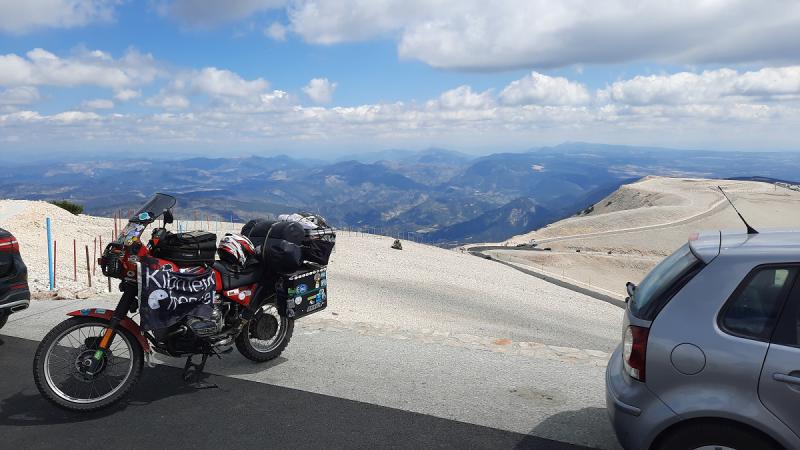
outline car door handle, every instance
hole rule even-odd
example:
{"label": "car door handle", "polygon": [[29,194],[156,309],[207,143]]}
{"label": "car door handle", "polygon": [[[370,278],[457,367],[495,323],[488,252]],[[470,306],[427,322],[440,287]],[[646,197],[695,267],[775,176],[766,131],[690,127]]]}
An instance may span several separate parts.
{"label": "car door handle", "polygon": [[772,378],[776,381],[782,382],[795,385],[800,387],[800,377],[793,376],[785,374],[779,373],[774,373]]}

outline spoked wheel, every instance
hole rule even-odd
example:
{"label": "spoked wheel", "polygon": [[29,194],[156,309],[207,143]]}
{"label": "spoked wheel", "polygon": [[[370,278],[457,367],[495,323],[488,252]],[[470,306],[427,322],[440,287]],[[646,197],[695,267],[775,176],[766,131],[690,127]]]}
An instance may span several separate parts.
{"label": "spoked wheel", "polygon": [[279,315],[276,305],[269,303],[260,307],[248,324],[236,338],[236,346],[240,353],[247,358],[257,362],[266,362],[279,356],[289,343],[293,332],[295,322]]}
{"label": "spoked wheel", "polygon": [[101,319],[89,317],[74,317],[63,322],[50,331],[40,343],[34,359],[34,377],[37,387],[42,395],[57,406],[73,411],[90,411],[107,407],[123,398],[137,382],[143,367],[143,351],[139,343],[131,333],[124,329],[118,329],[109,350],[97,361],[94,357],[100,341],[109,323]]}

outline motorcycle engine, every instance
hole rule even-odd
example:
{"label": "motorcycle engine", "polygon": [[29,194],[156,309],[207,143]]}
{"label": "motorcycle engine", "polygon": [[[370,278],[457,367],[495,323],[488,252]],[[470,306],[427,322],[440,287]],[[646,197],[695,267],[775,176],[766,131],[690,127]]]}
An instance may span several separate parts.
{"label": "motorcycle engine", "polygon": [[202,353],[210,351],[224,352],[228,350],[233,342],[233,336],[222,332],[225,324],[225,315],[221,309],[223,305],[215,298],[211,315],[207,318],[191,316],[186,317],[180,322],[169,329],[165,335],[164,341],[170,354],[177,355],[191,353]]}
{"label": "motorcycle engine", "polygon": [[203,319],[195,317],[190,317],[185,320],[185,324],[197,338],[208,338],[217,334],[220,330],[218,324],[218,322],[212,319]]}

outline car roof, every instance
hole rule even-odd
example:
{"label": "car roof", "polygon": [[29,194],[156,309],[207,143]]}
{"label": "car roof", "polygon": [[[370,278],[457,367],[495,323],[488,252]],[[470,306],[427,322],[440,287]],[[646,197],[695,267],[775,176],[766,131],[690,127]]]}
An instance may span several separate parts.
{"label": "car roof", "polygon": [[720,253],[783,255],[800,261],[800,229],[762,229],[756,234],[748,234],[744,231],[723,230],[719,232],[721,237],[720,248]]}

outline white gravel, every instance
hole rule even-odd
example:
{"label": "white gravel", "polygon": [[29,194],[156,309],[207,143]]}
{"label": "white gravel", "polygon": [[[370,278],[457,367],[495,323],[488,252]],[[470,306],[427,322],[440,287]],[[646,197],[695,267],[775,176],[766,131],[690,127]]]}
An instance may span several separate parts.
{"label": "white gravel", "polygon": [[609,351],[619,342],[622,310],[614,306],[527,275],[506,266],[453,250],[446,250],[405,241],[401,251],[390,249],[392,239],[374,236],[368,238],[340,232],[335,253],[329,266],[331,307],[320,315],[337,315],[337,320],[386,324],[408,329],[434,330],[480,336],[488,336],[580,348]]}
{"label": "white gravel", "polygon": [[[29,283],[36,296],[49,291],[48,264],[46,230],[46,218],[50,217],[52,238],[56,243],[55,249],[56,271],[56,289],[67,295],[80,291],[86,291],[98,294],[108,293],[107,279],[103,277],[100,268],[95,266],[95,259],[100,256],[104,246],[111,241],[114,229],[114,222],[112,218],[99,217],[84,215],[74,215],[63,209],[43,201],[11,200],[0,200],[0,227],[10,231],[20,243],[20,252],[29,271]],[[181,221],[181,226],[185,229],[207,229],[217,232],[219,238],[233,227],[240,230],[241,224],[231,224],[227,222]],[[92,276],[92,288],[89,287],[86,265],[86,245],[89,250],[89,260]],[[76,265],[73,256],[73,240],[75,239]],[[126,221],[120,221],[118,227],[123,228]],[[116,283],[112,279],[112,289],[116,291]],[[75,280],[74,266],[77,266],[77,280]],[[174,231],[177,224],[173,224],[170,228]]]}
{"label": "white gravel", "polygon": [[[331,318],[343,323],[363,323],[387,325],[403,330],[459,334],[595,350],[610,351],[618,342],[622,311],[614,306],[548,283],[499,264],[456,251],[403,241],[404,251],[390,249],[392,238],[341,232],[330,265],[330,307],[315,316],[320,319]],[[22,255],[29,268],[32,287],[38,290],[47,290],[47,252],[44,219],[50,216],[54,226],[54,238],[58,240],[58,286],[74,290],[86,288],[85,253],[79,253],[78,283],[72,281],[72,238],[77,239],[79,249],[88,244],[93,258],[93,237],[102,235],[105,245],[114,226],[112,219],[73,215],[45,202],[2,200],[0,211],[14,211],[6,216],[0,215],[0,225],[15,234],[20,242]],[[106,279],[93,283],[98,294],[107,291]],[[201,224],[189,224],[187,229],[191,229]]]}

